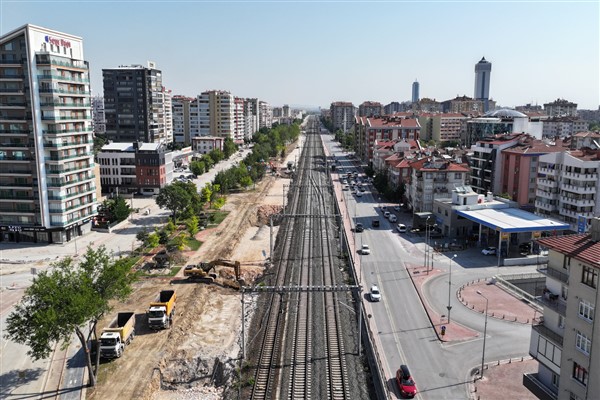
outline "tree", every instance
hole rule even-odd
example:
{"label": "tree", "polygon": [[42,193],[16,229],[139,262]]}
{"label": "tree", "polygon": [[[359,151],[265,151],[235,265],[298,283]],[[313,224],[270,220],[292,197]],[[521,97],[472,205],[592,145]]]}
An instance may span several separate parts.
{"label": "tree", "polygon": [[198,160],[200,161],[192,161],[190,164],[190,171],[194,174],[198,176],[202,175],[206,170],[206,165],[204,161]]}
{"label": "tree", "polygon": [[131,214],[132,210],[130,206],[122,196],[118,196],[114,199],[114,203],[112,205],[112,213],[114,216],[116,221],[122,221],[126,220],[129,216]]}
{"label": "tree", "polygon": [[194,237],[197,232],[198,234],[199,228],[199,221],[197,216],[194,215],[188,219],[186,223],[186,227],[190,236]]}
{"label": "tree", "polygon": [[147,228],[144,227],[136,233],[136,239],[141,242],[145,245],[148,239],[149,233],[147,229]]}
{"label": "tree", "polygon": [[188,241],[186,236],[183,234],[179,234],[173,239],[173,243],[179,251],[183,251],[186,246]]}
{"label": "tree", "polygon": [[[90,349],[91,340],[97,341],[96,326],[98,321],[112,309],[109,305],[110,300],[125,300],[130,293],[134,275],[131,271],[131,261],[127,258],[112,260],[104,246],[100,246],[96,251],[89,246],[78,266],[70,256],[53,264],[52,268],[37,275],[21,300],[7,319],[6,338],[29,347],[27,354],[35,360],[46,358],[50,355],[54,344],[62,342],[63,349],[67,347],[74,332],[77,336],[85,353],[90,386],[95,386],[100,352],[96,352],[95,369],[92,363]],[[87,323],[90,332],[84,331]]]}
{"label": "tree", "polygon": [[250,176],[245,176],[241,178],[240,181],[241,186],[245,188],[249,187],[253,182]]}
{"label": "tree", "polygon": [[169,239],[169,234],[163,229],[164,230],[157,231],[157,233],[159,240],[159,244],[163,244],[164,245],[168,243]]}
{"label": "tree", "polygon": [[176,227],[172,220],[168,220],[170,221],[164,226],[164,229],[169,235],[176,230]]}
{"label": "tree", "polygon": [[238,147],[231,138],[226,138],[224,142],[223,149],[224,156],[228,159],[229,157],[237,151]]}
{"label": "tree", "polygon": [[156,248],[159,244],[160,241],[159,236],[156,232],[149,234],[147,240],[147,245],[151,248]]}
{"label": "tree", "polygon": [[211,203],[213,193],[212,186],[210,183],[206,183],[204,187],[201,190],[201,194],[200,194],[202,202],[205,203]]}
{"label": "tree", "polygon": [[176,220],[184,210],[190,206],[195,202],[199,202],[200,200],[195,184],[190,182],[175,182],[168,186],[162,187],[156,199],[156,202],[161,208],[165,208],[173,212],[173,220]]}

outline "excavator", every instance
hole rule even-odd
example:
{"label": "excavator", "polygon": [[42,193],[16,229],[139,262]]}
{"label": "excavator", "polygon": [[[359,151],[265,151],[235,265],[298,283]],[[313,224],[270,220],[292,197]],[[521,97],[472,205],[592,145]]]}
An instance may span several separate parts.
{"label": "excavator", "polygon": [[239,261],[235,261],[220,259],[219,259],[208,262],[201,262],[196,265],[192,264],[185,267],[184,272],[184,276],[191,280],[207,283],[213,283],[218,277],[215,270],[215,266],[222,266],[229,267],[234,269],[235,276],[237,283],[236,285],[228,284],[230,286],[235,286],[245,284],[241,278],[241,265]]}

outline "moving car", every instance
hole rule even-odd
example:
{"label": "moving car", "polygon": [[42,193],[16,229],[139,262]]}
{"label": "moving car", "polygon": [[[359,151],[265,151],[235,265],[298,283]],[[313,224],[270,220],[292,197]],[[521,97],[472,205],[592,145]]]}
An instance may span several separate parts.
{"label": "moving car", "polygon": [[356,196],[358,197],[362,197],[363,195],[364,194],[360,191],[356,191]]}
{"label": "moving car", "polygon": [[393,223],[397,222],[397,218],[395,214],[390,214],[388,220],[389,218],[389,222]]}
{"label": "moving car", "polygon": [[373,219],[372,222],[372,227],[378,227],[380,226],[380,222],[379,219]]}
{"label": "moving car", "polygon": [[363,244],[360,250],[359,251],[360,254],[365,255],[369,255],[370,253],[370,249],[368,244]]}
{"label": "moving car", "polygon": [[496,255],[497,253],[497,249],[494,247],[488,247],[484,249],[480,252],[484,255]]}
{"label": "moving car", "polygon": [[409,371],[408,367],[402,364],[396,373],[396,379],[397,383],[400,393],[403,398],[411,398],[415,397],[417,391],[416,384],[412,378]]}
{"label": "moving car", "polygon": [[407,232],[407,228],[406,225],[402,224],[398,224],[396,228],[397,229],[399,233],[405,233]]}
{"label": "moving car", "polygon": [[389,218],[390,214],[390,213],[389,211],[385,211],[384,214],[384,218],[387,218],[385,219]]}
{"label": "moving car", "polygon": [[381,299],[381,294],[379,289],[377,285],[373,284],[371,287],[369,295],[371,301],[374,302],[379,302]]}

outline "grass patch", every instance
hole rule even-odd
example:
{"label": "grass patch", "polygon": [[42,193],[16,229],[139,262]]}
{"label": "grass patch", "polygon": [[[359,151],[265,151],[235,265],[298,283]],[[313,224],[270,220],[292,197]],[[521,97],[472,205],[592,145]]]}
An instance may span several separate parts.
{"label": "grass patch", "polygon": [[187,242],[187,246],[191,249],[189,250],[197,251],[202,244],[202,242],[197,240],[193,238],[188,238]]}
{"label": "grass patch", "polygon": [[229,213],[230,212],[224,211],[216,211],[209,214],[209,224],[212,225],[218,225],[226,218]]}

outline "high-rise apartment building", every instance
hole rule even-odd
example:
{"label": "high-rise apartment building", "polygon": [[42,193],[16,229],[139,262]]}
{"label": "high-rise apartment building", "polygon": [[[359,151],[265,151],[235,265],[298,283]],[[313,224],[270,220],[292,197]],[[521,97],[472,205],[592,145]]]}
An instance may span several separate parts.
{"label": "high-rise apartment building", "polygon": [[29,24],[0,36],[0,242],[64,243],[92,229],[91,220],[97,213],[97,205],[94,168],[89,75],[88,63],[84,59],[82,38]]}
{"label": "high-rise apartment building", "polygon": [[173,126],[172,103],[172,91],[167,89],[163,87],[163,109],[164,119],[165,141],[167,144],[173,142]]}
{"label": "high-rise apartment building", "polygon": [[475,66],[475,79],[474,98],[477,100],[484,100],[484,110],[486,113],[489,109],[488,103],[489,97],[490,78],[491,74],[492,64],[483,57]]}
{"label": "high-rise apartment building", "polygon": [[365,101],[359,105],[358,112],[358,116],[367,116],[372,117],[376,116],[378,117],[382,115],[383,111],[383,107],[381,103],[373,101]]}
{"label": "high-rise apartment building", "polygon": [[273,117],[272,108],[267,102],[261,101],[259,103],[259,129],[264,128],[262,127],[270,128],[272,127]]}
{"label": "high-rise apartment building", "polygon": [[412,103],[417,103],[419,100],[420,99],[419,94],[419,83],[415,78],[415,82],[413,82],[412,87]]}
{"label": "high-rise apartment building", "polygon": [[243,143],[245,137],[246,127],[245,129],[246,121],[244,110],[244,98],[234,97],[234,118],[233,135],[232,139],[237,143]]}
{"label": "high-rise apartment building", "polygon": [[600,340],[600,326],[595,323],[595,309],[600,307],[599,288],[598,284],[600,251],[600,220],[594,218],[590,235],[583,234],[549,237],[538,240],[539,245],[549,249],[548,264],[537,270],[546,276],[545,288],[539,301],[543,307],[543,319],[532,326],[529,353],[539,362],[538,373],[524,375],[524,381],[526,387],[537,393],[545,393],[544,398],[560,400],[575,400],[596,399],[600,390],[600,380],[596,378],[600,371],[600,354],[596,349]]}
{"label": "high-rise apartment building", "polygon": [[92,126],[94,135],[98,135],[103,136],[106,130],[106,125],[104,107],[104,98],[100,96],[96,96],[91,99],[92,113]]}
{"label": "high-rise apartment building", "polygon": [[172,97],[172,113],[173,135],[173,141],[180,144],[187,145],[191,143],[190,126],[191,121],[190,118],[190,105],[196,99],[183,96],[176,95]]}
{"label": "high-rise apartment building", "polygon": [[149,62],[148,68],[140,65],[126,66],[110,69],[103,69],[103,79],[106,121],[106,137],[113,142],[146,142],[151,143],[166,142],[164,100],[162,77],[162,72],[156,69],[153,63]]}
{"label": "high-rise apartment building", "polygon": [[574,117],[577,116],[577,104],[560,98],[552,102],[544,104],[544,110],[548,116],[553,117],[557,117],[570,116]]}
{"label": "high-rise apartment building", "polygon": [[237,127],[235,122],[236,108],[235,98],[230,92],[219,90],[204,91],[198,98],[199,136],[214,136],[235,139],[236,131]]}
{"label": "high-rise apartment building", "polygon": [[259,130],[260,114],[260,101],[256,98],[246,98],[244,102],[244,113],[246,121],[244,138],[251,139],[253,134]]}
{"label": "high-rise apartment building", "polygon": [[350,102],[345,102],[340,101],[331,103],[330,107],[332,123],[334,131],[341,130],[345,132],[349,131],[354,125],[355,109],[354,105]]}

